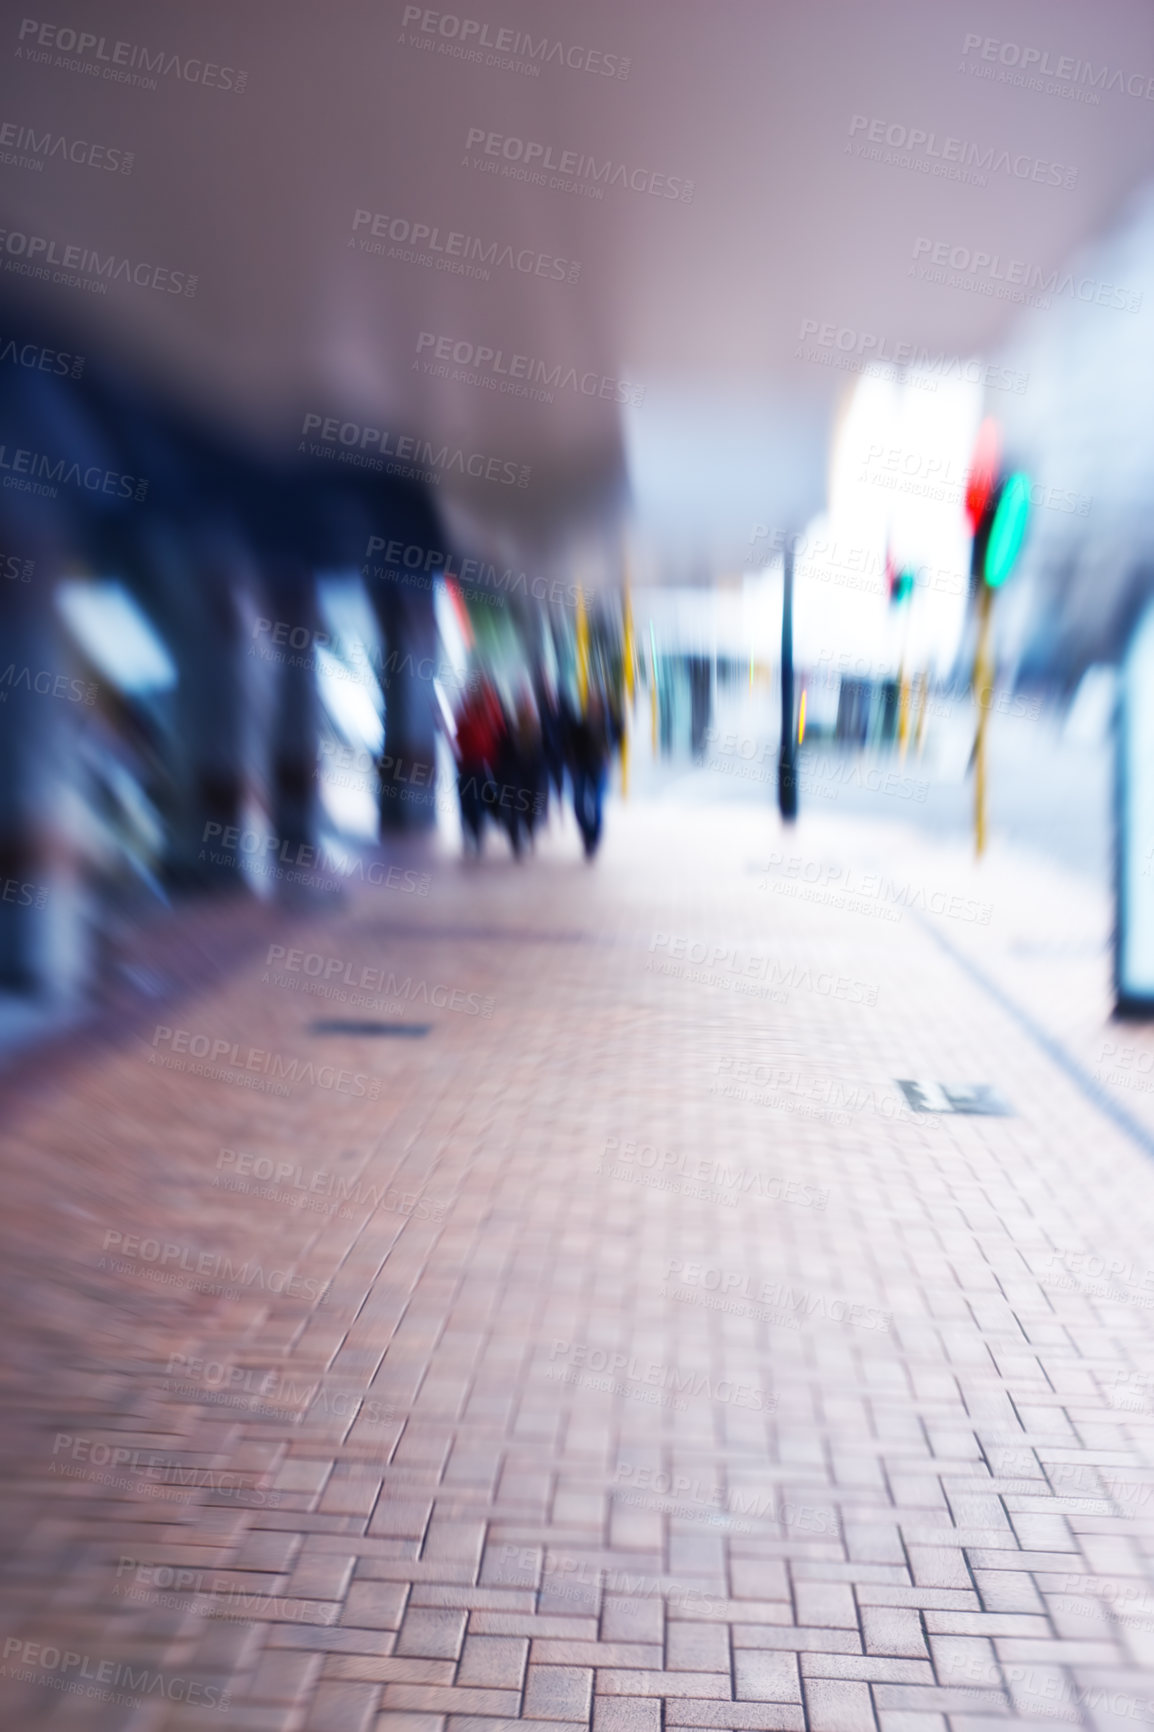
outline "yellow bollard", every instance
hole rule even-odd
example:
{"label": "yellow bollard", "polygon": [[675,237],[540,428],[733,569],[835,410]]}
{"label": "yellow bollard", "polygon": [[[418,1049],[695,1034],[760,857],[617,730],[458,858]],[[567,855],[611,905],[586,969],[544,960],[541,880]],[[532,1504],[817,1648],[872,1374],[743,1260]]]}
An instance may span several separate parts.
{"label": "yellow bollard", "polygon": [[917,751],[920,757],[924,746],[925,727],[927,716],[929,677],[929,671],[928,666],[920,677],[919,684],[917,711],[915,727],[915,742]]}
{"label": "yellow bollard", "polygon": [[587,707],[590,666],[590,650],[588,620],[583,590],[580,586],[577,592],[576,627],[576,666],[579,706],[583,714]]}
{"label": "yellow bollard", "polygon": [[987,728],[993,684],[990,656],[991,628],[994,597],[994,590],[983,582],[979,594],[979,633],[973,673],[973,691],[979,710],[974,751],[975,783],[975,848],[978,859],[984,853],[987,841]]}

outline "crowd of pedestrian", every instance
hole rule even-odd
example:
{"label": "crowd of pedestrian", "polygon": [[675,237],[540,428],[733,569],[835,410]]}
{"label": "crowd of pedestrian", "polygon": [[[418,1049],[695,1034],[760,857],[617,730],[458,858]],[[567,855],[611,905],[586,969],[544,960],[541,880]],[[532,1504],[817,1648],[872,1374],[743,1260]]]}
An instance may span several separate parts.
{"label": "crowd of pedestrian", "polygon": [[551,801],[562,803],[567,782],[586,857],[592,860],[601,841],[604,799],[611,757],[622,736],[622,724],[606,694],[594,683],[579,703],[525,677],[511,698],[503,697],[496,683],[486,675],[477,675],[456,717],[453,741],[465,852],[480,855],[487,820],[505,832],[514,856],[520,858],[547,817]]}

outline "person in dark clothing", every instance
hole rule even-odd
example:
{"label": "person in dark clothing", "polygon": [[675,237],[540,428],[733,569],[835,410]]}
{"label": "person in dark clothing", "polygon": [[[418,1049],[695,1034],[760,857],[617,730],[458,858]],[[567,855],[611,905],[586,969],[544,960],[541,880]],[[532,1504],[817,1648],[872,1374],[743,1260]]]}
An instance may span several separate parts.
{"label": "person in dark clothing", "polygon": [[532,845],[537,824],[547,811],[548,777],[541,720],[532,692],[526,689],[518,703],[515,723],[516,767],[516,813],[526,841]]}
{"label": "person in dark clothing", "polygon": [[559,801],[563,795],[566,758],[566,718],[556,695],[542,679],[537,689],[536,695],[541,731],[542,750],[546,774],[545,796],[547,801],[550,786]]}
{"label": "person in dark clothing", "polygon": [[609,727],[605,705],[599,694],[590,692],[585,712],[572,714],[570,722],[568,746],[569,767],[573,796],[574,814],[581,833],[586,857],[592,859],[599,845],[602,831],[604,794],[608,778],[610,750]]}
{"label": "person in dark clothing", "polygon": [[520,858],[526,841],[531,839],[533,805],[539,794],[537,785],[540,768],[540,737],[531,701],[527,696],[521,696],[512,723],[503,734],[495,767],[498,789],[498,805],[494,815],[506,830],[514,856]]}

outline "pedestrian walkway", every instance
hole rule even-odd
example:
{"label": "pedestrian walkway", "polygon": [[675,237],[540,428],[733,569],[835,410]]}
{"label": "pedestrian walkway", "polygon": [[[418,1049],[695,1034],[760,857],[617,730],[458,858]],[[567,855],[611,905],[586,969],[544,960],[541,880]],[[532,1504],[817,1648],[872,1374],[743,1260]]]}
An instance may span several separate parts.
{"label": "pedestrian walkway", "polygon": [[[440,854],[428,871],[325,908],[216,915],[213,957],[182,996],[165,976],[129,1021],[22,1063],[5,1079],[2,1313],[6,1351],[3,1498],[12,1546],[3,1570],[0,1725],[126,1732],[491,1732],[515,1720],[537,1732],[866,1732],[1154,1726],[1154,1170],[1140,1138],[1087,1087],[1095,1042],[1129,1042],[1135,1076],[1154,1040],[1107,1024],[1106,905],[996,849],[984,866],[890,826],[809,814],[786,836],[770,811],[664,804],[610,809],[602,855],[587,867],[571,824],[518,867],[495,840],[480,864]],[[1142,1129],[1147,1103],[1104,1080]]]}

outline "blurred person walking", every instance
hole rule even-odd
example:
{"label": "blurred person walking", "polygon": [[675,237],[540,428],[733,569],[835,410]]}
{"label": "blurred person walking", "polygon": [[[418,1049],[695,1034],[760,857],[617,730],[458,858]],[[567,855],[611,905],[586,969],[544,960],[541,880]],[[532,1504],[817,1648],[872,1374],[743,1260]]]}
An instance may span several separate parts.
{"label": "blurred person walking", "polygon": [[531,688],[526,687],[518,702],[515,728],[518,765],[518,809],[526,840],[532,846],[537,825],[547,812],[549,777],[542,720]]}
{"label": "blurred person walking", "polygon": [[545,783],[545,768],[540,724],[530,690],[523,690],[518,696],[512,721],[501,741],[496,768],[499,785],[499,818],[507,833],[514,856],[520,858],[526,842],[531,843],[536,819],[542,808]]}
{"label": "blurred person walking", "polygon": [[584,710],[571,713],[568,735],[568,758],[575,818],[582,836],[586,859],[593,859],[600,844],[603,821],[603,802],[608,775],[611,746],[611,726],[607,706],[600,692],[591,686]]}
{"label": "blurred person walking", "polygon": [[542,747],[546,776],[545,791],[546,811],[550,787],[559,802],[563,794],[566,760],[566,720],[556,692],[542,679],[537,686],[536,699],[541,731]]}
{"label": "blurred person walking", "polygon": [[458,791],[465,853],[480,855],[485,812],[497,804],[496,768],[503,752],[506,732],[505,720],[498,696],[490,682],[482,679],[469,693],[456,723],[457,731],[453,744],[458,772]]}

